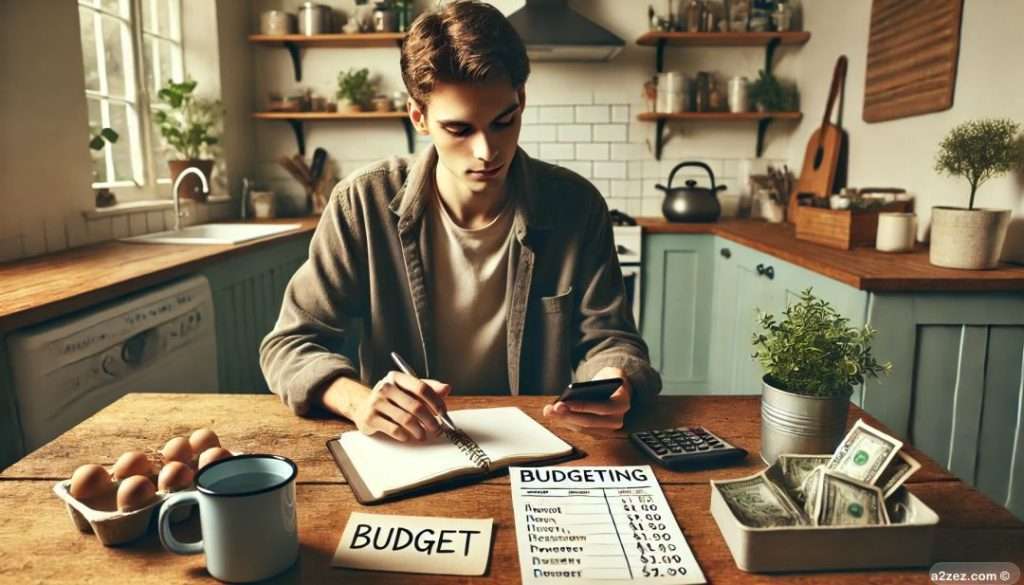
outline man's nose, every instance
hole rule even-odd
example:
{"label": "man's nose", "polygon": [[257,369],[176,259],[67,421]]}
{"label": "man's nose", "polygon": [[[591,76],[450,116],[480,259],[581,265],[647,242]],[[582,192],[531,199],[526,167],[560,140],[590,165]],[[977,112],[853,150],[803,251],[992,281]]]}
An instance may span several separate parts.
{"label": "man's nose", "polygon": [[493,139],[485,132],[480,132],[475,137],[473,145],[473,154],[475,158],[489,164],[495,157],[496,153]]}

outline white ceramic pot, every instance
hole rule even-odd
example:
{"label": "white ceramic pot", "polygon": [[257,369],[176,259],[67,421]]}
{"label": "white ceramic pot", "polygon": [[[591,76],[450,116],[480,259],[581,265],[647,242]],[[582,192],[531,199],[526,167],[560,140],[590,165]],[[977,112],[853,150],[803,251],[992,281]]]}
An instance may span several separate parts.
{"label": "white ceramic pot", "polygon": [[997,266],[1005,239],[1011,215],[1010,210],[990,209],[970,209],[950,207],[932,207],[932,215],[930,263],[937,266],[960,269],[991,269]]}

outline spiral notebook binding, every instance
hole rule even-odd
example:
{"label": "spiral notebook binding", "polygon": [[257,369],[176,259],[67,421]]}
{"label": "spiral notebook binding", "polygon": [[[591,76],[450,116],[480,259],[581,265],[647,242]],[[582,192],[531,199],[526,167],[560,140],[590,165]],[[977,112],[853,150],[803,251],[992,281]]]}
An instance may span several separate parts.
{"label": "spiral notebook binding", "polygon": [[459,431],[455,431],[442,427],[441,430],[451,443],[453,444],[471,460],[478,467],[485,471],[489,471],[492,463],[490,459],[473,439],[466,433]]}

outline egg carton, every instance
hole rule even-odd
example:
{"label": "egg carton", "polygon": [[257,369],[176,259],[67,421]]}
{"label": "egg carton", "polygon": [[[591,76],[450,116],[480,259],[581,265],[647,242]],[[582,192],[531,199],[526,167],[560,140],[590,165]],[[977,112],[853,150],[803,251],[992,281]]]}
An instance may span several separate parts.
{"label": "egg carton", "polygon": [[[55,483],[53,491],[64,503],[72,522],[79,531],[85,533],[94,533],[104,546],[115,546],[131,542],[145,535],[153,524],[153,516],[163,502],[170,496],[171,492],[157,491],[154,501],[141,509],[129,512],[97,510],[73,497],[70,493],[70,479]],[[171,522],[180,522],[190,518],[193,506],[183,506],[173,511],[171,517]]]}

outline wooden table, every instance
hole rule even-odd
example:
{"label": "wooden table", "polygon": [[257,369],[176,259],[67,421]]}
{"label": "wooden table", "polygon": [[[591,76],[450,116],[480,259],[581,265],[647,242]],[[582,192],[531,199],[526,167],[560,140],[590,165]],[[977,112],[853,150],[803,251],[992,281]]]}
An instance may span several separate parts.
{"label": "wooden table", "polygon": [[[61,502],[50,492],[54,481],[67,478],[76,466],[89,462],[109,465],[126,449],[144,449],[154,454],[167,439],[204,425],[215,429],[228,449],[246,452],[269,452],[287,456],[299,464],[298,503],[301,550],[300,562],[276,581],[286,583],[352,583],[394,581],[422,583],[492,582],[516,583],[520,578],[508,476],[451,491],[365,508],[357,503],[325,450],[324,440],[352,426],[337,420],[296,418],[271,395],[133,394],[125,397],[0,474],[0,583],[168,583],[210,581],[201,555],[186,557],[166,553],[153,533],[125,547],[105,548],[91,535],[81,534],[72,527]],[[556,433],[588,454],[569,465],[624,465],[649,463],[629,443],[626,430],[701,423],[752,453],[741,465],[685,473],[655,468],[670,505],[709,582],[893,583],[930,582],[924,570],[838,572],[789,575],[756,575],[739,572],[709,512],[709,479],[744,476],[763,468],[758,453],[760,429],[759,397],[661,397],[655,409],[632,414],[624,432],[590,434],[554,427]],[[495,518],[495,538],[488,573],[480,578],[372,573],[330,568],[330,561],[347,519],[353,509],[379,513]],[[935,560],[1013,561],[1024,567],[1024,524],[980,493],[954,478],[922,453],[911,450],[925,467],[910,480],[910,490],[936,511],[941,519],[935,550]],[[452,409],[515,405],[539,420],[545,397],[452,397]],[[198,538],[198,523],[193,519],[183,524],[181,538]],[[879,424],[856,407],[851,407],[851,422],[860,416]]]}

